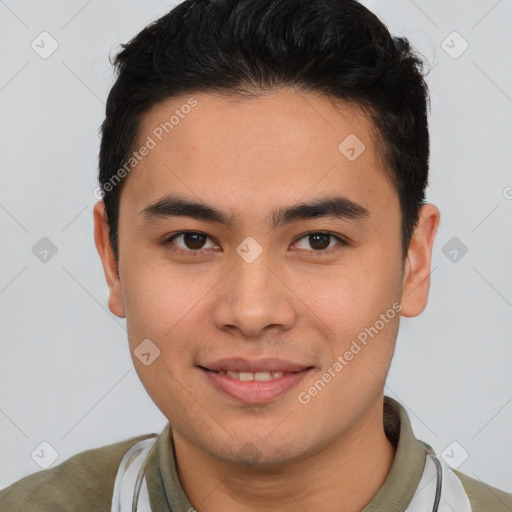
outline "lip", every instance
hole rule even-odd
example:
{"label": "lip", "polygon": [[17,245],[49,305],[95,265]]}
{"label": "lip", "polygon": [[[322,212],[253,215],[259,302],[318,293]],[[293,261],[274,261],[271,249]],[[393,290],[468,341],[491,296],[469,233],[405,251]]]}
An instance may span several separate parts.
{"label": "lip", "polygon": [[[253,404],[262,404],[276,399],[299,384],[314,367],[277,359],[248,360],[241,358],[231,358],[219,360],[206,366],[197,366],[203,374],[215,388],[224,394],[241,402]],[[267,381],[241,381],[226,374],[215,373],[220,370],[244,372],[270,371],[274,370],[284,372],[283,376]]]}

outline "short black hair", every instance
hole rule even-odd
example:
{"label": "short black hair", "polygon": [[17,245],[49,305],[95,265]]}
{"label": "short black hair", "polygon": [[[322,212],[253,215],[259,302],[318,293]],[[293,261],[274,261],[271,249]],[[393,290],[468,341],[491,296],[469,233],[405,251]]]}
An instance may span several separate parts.
{"label": "short black hair", "polygon": [[221,93],[230,96],[253,97],[286,87],[292,87],[299,91],[319,93],[333,100],[345,100],[364,110],[371,119],[383,174],[398,193],[401,211],[401,235],[403,258],[407,255],[411,237],[418,222],[419,209],[425,202],[425,189],[428,183],[429,145],[427,110],[430,106],[428,91],[423,72],[424,63],[405,37],[393,37],[378,17],[355,0],[186,0],[145,28],[122,48],[113,61],[117,78],[108,96],[105,119],[101,127],[101,143],[99,161],[99,179],[114,255],[118,261],[118,224],[120,195],[126,172],[119,172],[131,157],[143,115],[160,102],[179,94],[199,92]]}

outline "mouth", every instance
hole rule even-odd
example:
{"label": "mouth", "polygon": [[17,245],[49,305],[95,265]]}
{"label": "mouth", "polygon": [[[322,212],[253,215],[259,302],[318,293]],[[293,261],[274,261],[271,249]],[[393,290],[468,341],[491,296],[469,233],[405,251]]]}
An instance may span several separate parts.
{"label": "mouth", "polygon": [[246,381],[244,382],[253,381],[257,381],[261,382],[268,381],[276,379],[283,377],[287,373],[298,373],[296,372],[287,372],[275,370],[273,371],[266,371],[250,372],[240,371],[220,370],[215,373],[222,375],[227,375],[232,378],[237,380]]}
{"label": "mouth", "polygon": [[262,404],[276,399],[299,384],[314,367],[310,366],[298,365],[276,360],[268,360],[256,362],[250,362],[240,359],[229,359],[204,366],[198,365],[198,367],[215,389],[224,395],[243,403]]}

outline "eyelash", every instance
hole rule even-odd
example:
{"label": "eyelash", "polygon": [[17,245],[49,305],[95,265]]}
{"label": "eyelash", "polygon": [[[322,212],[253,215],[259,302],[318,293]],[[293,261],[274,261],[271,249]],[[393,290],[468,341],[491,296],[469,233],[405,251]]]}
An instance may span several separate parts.
{"label": "eyelash", "polygon": [[[349,245],[349,242],[340,236],[328,231],[313,231],[299,236],[293,243],[297,243],[303,239],[316,234],[326,235],[337,240],[340,243],[336,246],[326,249],[315,250],[313,249],[307,251],[317,256],[321,256],[326,254],[330,254],[334,251],[339,250],[339,246],[344,247]],[[187,250],[173,247],[173,241],[180,236],[188,234],[196,234],[205,236],[210,239],[212,238],[204,233],[197,231],[182,231],[174,234],[164,240],[163,245],[169,247],[172,252],[193,256],[193,257],[200,256],[205,252],[203,249],[194,250],[190,249]]]}

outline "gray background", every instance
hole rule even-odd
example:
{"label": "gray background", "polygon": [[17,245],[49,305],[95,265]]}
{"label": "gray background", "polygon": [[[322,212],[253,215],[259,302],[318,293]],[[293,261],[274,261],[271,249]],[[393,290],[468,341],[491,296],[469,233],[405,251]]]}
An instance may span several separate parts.
{"label": "gray background", "polygon": [[[58,455],[53,466],[80,451],[162,429],[167,421],[148,397],[133,368],[127,346],[125,321],[114,317],[107,309],[107,288],[93,240],[92,212],[99,145],[98,130],[103,118],[105,100],[113,80],[108,54],[170,8],[169,1],[0,1],[0,139],[1,143],[0,208],[2,247],[0,258],[1,363],[0,367],[0,488],[52,462],[52,448],[39,443],[48,442]],[[393,34],[408,36],[433,67],[428,80],[431,91],[431,179],[426,199],[440,207],[442,217],[434,248],[429,306],[420,317],[402,319],[396,352],[385,391],[408,409],[416,436],[453,461],[463,473],[512,492],[512,271],[512,181],[511,168],[512,72],[509,59],[512,48],[512,2],[508,0],[430,2],[424,1],[373,1],[362,2],[383,19]],[[58,44],[58,49],[45,60],[30,46],[34,40],[40,52],[51,48],[51,40],[39,35],[46,30]],[[36,254],[45,236],[58,248],[56,254]]]}

